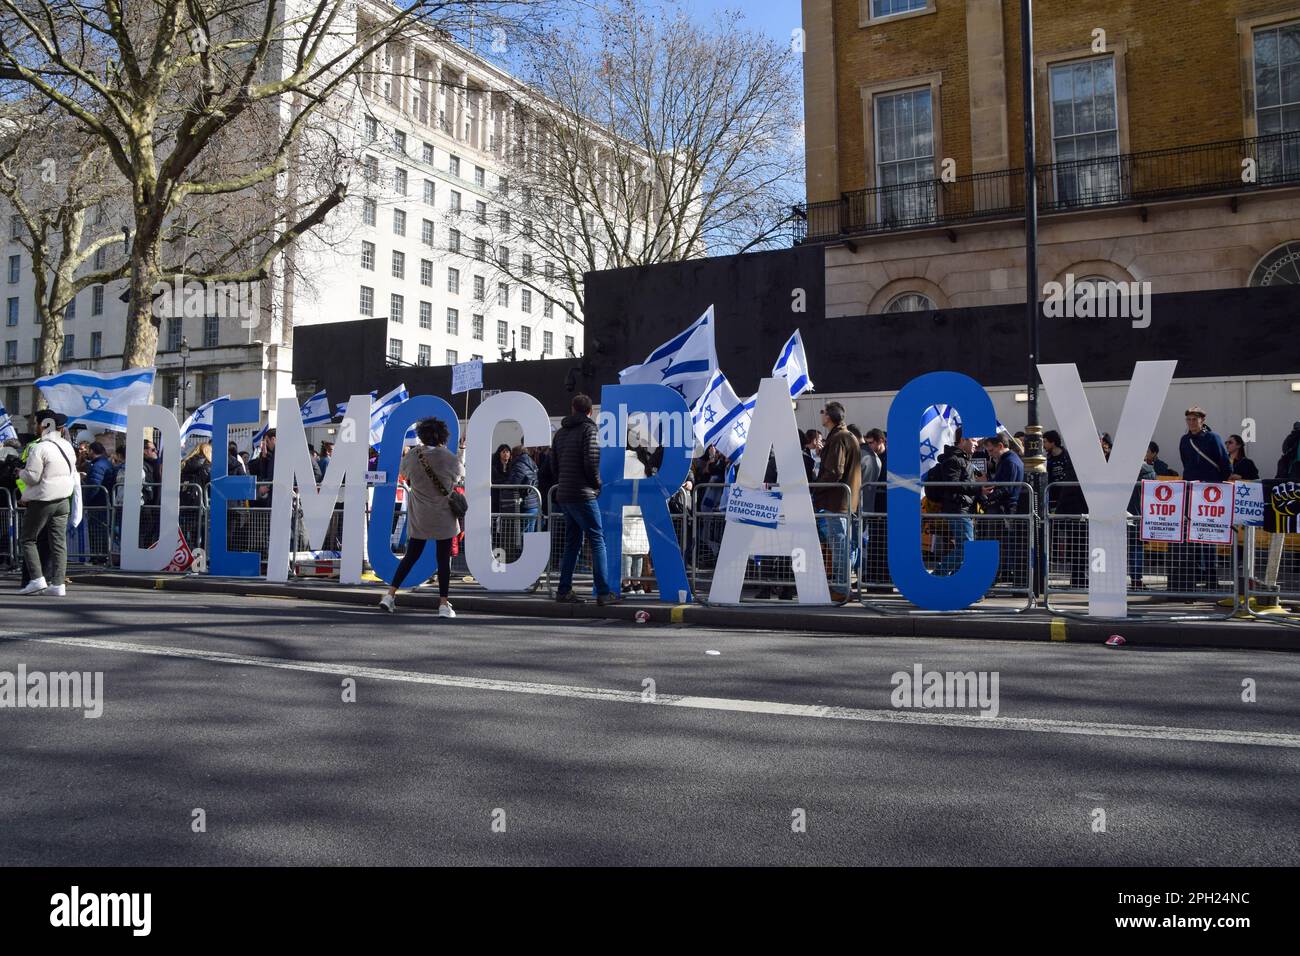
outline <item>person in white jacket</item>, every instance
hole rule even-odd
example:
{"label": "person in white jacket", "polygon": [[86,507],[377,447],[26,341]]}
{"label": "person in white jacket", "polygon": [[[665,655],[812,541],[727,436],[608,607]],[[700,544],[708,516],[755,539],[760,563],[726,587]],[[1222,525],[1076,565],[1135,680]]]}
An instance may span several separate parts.
{"label": "person in white jacket", "polygon": [[[25,465],[18,474],[25,487],[21,499],[24,506],[21,537],[22,554],[31,579],[18,593],[29,594],[44,592],[57,596],[66,594],[64,580],[67,555],[66,532],[75,490],[79,480],[75,465],[75,450],[58,432],[67,421],[64,415],[43,409],[35,417],[41,438],[30,447]],[[44,537],[48,545],[51,577],[47,583],[42,567],[38,543]]]}

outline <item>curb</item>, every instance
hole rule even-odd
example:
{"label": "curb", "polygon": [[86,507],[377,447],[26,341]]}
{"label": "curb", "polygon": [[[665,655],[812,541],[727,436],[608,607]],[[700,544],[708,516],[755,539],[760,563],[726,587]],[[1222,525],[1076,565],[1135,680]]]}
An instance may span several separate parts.
{"label": "curb", "polygon": [[[882,615],[850,607],[841,613],[808,614],[783,608],[712,607],[702,605],[624,604],[602,607],[595,604],[563,605],[547,599],[505,601],[485,595],[461,594],[454,601],[459,610],[495,615],[555,619],[598,619],[634,622],[639,611],[648,612],[648,623],[693,625],[740,630],[780,630],[828,635],[1034,641],[1101,644],[1119,628],[1129,645],[1237,649],[1300,651],[1300,627],[1256,621],[1189,622],[1101,621],[1051,615],[1044,611],[1027,611],[1015,616],[994,618],[978,613]],[[330,603],[369,606],[376,604],[376,590],[196,576],[94,572],[75,575],[79,584],[136,589],[260,597],[286,597]],[[403,606],[437,610],[436,594],[404,593]]]}

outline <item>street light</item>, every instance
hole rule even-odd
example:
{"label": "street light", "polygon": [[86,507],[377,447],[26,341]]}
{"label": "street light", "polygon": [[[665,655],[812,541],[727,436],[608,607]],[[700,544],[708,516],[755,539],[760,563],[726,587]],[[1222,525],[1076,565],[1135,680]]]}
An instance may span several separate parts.
{"label": "street light", "polygon": [[190,348],[186,338],[182,336],[179,351],[182,363],[182,369],[180,385],[181,395],[181,415],[182,421],[188,416],[187,401],[187,393],[189,384],[187,380],[187,362],[190,352]]}

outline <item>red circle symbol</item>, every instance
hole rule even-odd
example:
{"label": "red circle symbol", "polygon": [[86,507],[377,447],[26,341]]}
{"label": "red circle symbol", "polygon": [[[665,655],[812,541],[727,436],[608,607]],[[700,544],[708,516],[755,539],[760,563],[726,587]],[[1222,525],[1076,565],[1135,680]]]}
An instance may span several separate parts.
{"label": "red circle symbol", "polygon": [[1160,501],[1167,501],[1172,497],[1173,493],[1172,486],[1165,484],[1159,484],[1155,491],[1155,497]]}
{"label": "red circle symbol", "polygon": [[1221,489],[1216,485],[1210,485],[1204,488],[1204,497],[1207,502],[1212,503],[1218,502],[1222,495]]}

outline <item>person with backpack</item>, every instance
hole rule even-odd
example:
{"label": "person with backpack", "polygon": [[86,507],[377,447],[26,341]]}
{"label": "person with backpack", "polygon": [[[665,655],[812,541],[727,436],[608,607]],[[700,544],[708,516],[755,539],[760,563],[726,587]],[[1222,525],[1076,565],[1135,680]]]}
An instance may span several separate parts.
{"label": "person with backpack", "polygon": [[937,576],[948,576],[957,572],[962,565],[966,544],[975,538],[973,512],[978,488],[971,483],[973,477],[971,457],[975,449],[975,439],[963,437],[962,429],[958,427],[953,445],[947,446],[936,464],[926,475],[926,481],[943,483],[932,488],[927,484],[925,491],[926,496],[941,503],[941,509],[952,535],[952,544],[933,572]]}

